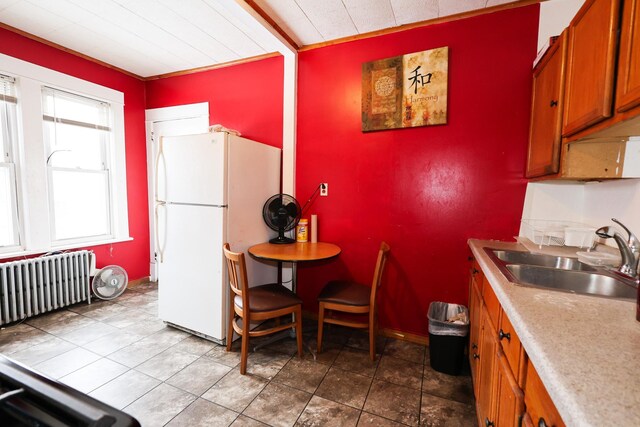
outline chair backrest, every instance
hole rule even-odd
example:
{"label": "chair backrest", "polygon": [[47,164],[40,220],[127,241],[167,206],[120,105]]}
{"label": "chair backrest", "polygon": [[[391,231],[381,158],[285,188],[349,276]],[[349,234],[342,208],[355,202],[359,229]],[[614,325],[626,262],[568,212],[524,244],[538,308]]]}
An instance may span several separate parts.
{"label": "chair backrest", "polygon": [[377,290],[381,284],[383,272],[384,270],[390,249],[390,246],[386,242],[382,242],[379,250],[371,288],[370,301],[370,305],[372,308],[376,306],[375,305]]}
{"label": "chair backrest", "polygon": [[[236,253],[231,251],[228,243],[223,244],[223,250],[227,265],[229,284],[232,292],[242,298],[243,311],[249,307],[248,300],[249,298],[247,289],[249,288],[247,278],[247,273],[244,253]],[[233,310],[233,306],[228,309]]]}

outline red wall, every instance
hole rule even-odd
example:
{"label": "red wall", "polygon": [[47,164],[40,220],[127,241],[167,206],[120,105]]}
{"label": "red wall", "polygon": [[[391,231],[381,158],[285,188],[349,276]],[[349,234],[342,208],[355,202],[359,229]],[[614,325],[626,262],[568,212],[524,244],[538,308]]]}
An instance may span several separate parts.
{"label": "red wall", "polygon": [[125,104],[124,111],[125,117],[126,165],[130,237],[133,241],[89,248],[96,253],[97,267],[115,263],[125,268],[131,280],[149,276],[149,232],[147,198],[146,154],[144,111],[145,88],[142,81],[112,69],[32,40],[7,30],[0,28],[0,53],[20,59],[123,92]]}
{"label": "red wall", "polygon": [[186,75],[147,81],[147,93],[146,108],[155,108],[208,101],[210,110],[210,124],[221,124],[229,128],[239,130],[244,137],[282,148],[283,62],[283,58],[278,56],[257,61]]}
{"label": "red wall", "polygon": [[[532,81],[531,65],[536,53],[539,6],[535,5],[491,14],[303,52],[299,56],[297,171],[296,182],[298,199],[305,201],[321,181],[329,183],[329,197],[318,197],[307,214],[318,213],[320,240],[337,243],[343,250],[338,259],[314,265],[303,265],[298,269],[299,289],[307,310],[317,310],[315,299],[326,279],[342,277],[370,284],[379,242],[387,241],[392,249],[386,277],[380,296],[380,326],[422,335],[428,332],[426,314],[430,301],[441,301],[468,304],[468,238],[510,239],[518,233],[526,182],[524,177]],[[448,125],[363,133],[361,129],[361,64],[365,62],[449,45],[449,78]]]}
{"label": "red wall", "polygon": [[88,248],[96,253],[98,267],[110,264],[122,265],[127,271],[131,280],[149,276],[149,233],[147,195],[146,149],[144,109],[207,101],[210,103],[210,124],[219,123],[242,132],[243,136],[278,147],[282,147],[282,122],[283,62],[280,56],[200,73],[164,79],[145,82],[122,73],[0,28],[1,53],[118,90],[124,93],[125,105],[125,129],[129,223],[130,235],[134,241]]}
{"label": "red wall", "polygon": [[[297,172],[296,181],[298,198],[304,203],[320,182],[329,182],[329,197],[317,198],[308,212],[319,214],[319,239],[339,244],[343,251],[338,259],[314,264],[302,264],[298,270],[300,291],[307,310],[317,310],[315,299],[323,284],[330,278],[349,277],[369,284],[380,240],[386,240],[393,248],[380,298],[380,326],[423,335],[427,334],[426,312],[430,301],[439,300],[467,304],[468,237],[508,239],[517,234],[526,184],[524,177],[531,88],[531,63],[535,55],[539,5],[531,6],[299,53]],[[121,73],[0,29],[0,52],[125,92],[125,127],[130,233],[135,241],[94,248],[100,265],[115,263],[126,268],[132,280],[148,275],[148,233],[144,109],[206,101],[210,102],[210,124],[219,123],[238,130],[245,136],[281,148],[282,126],[283,60],[279,57],[188,75],[143,82]],[[450,46],[448,125],[366,133],[361,133],[361,63],[442,46]]]}

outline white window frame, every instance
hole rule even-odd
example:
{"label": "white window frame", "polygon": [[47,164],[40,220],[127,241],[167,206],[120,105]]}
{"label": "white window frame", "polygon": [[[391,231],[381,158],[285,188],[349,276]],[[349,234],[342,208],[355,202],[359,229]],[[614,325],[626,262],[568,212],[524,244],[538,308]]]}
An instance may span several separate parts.
{"label": "white window frame", "polygon": [[[7,121],[7,134],[4,136],[8,142],[7,153],[0,153],[2,157],[0,161],[0,167],[9,169],[9,174],[13,182],[10,188],[12,198],[15,204],[12,214],[14,233],[17,237],[17,241],[15,245],[6,246],[0,247],[0,253],[7,253],[14,252],[21,249],[23,230],[22,223],[19,212],[20,200],[17,189],[18,181],[16,158],[18,129],[17,110],[17,102],[13,117],[6,117]],[[1,112],[0,114],[6,114]]]}
{"label": "white window frame", "polygon": [[[18,167],[16,176],[20,219],[23,231],[20,248],[13,252],[0,252],[0,259],[55,250],[70,249],[132,240],[129,234],[126,177],[126,167],[124,125],[124,93],[2,54],[0,54],[0,73],[15,77],[19,101],[18,106],[18,127],[17,152],[13,152],[13,160]],[[46,165],[44,132],[43,125],[42,86],[61,90],[109,103],[112,111],[113,129],[113,142],[109,151],[111,206],[111,235],[71,242],[67,241],[54,242],[52,238],[52,216],[49,210],[48,185],[48,169]]]}
{"label": "white window frame", "polygon": [[[109,117],[108,119],[109,136],[102,147],[102,153],[103,169],[99,170],[85,169],[79,169],[51,166],[50,157],[54,154],[51,150],[50,144],[51,138],[46,136],[47,131],[43,131],[45,135],[45,151],[48,155],[46,164],[47,170],[48,189],[49,199],[49,213],[50,217],[52,246],[57,246],[83,243],[113,238],[114,221],[113,198],[114,194],[112,188],[111,158],[110,154],[115,143],[113,121],[113,110],[109,102]],[[73,238],[57,238],[55,233],[56,227],[56,219],[54,213],[54,205],[53,196],[54,192],[53,179],[53,173],[56,171],[72,171],[77,173],[98,174],[103,176],[107,181],[105,196],[108,202],[107,210],[108,226],[108,233],[100,235],[85,236]],[[59,90],[46,86],[42,89],[55,90]],[[90,98],[93,101],[102,102],[101,100]]]}
{"label": "white window frame", "polygon": [[9,246],[4,246],[0,247],[0,253],[13,252],[21,248],[22,235],[21,230],[21,222],[19,216],[17,207],[19,204],[19,200],[16,188],[16,165],[11,162],[0,162],[0,168],[5,168],[9,169],[9,175],[13,180],[13,184],[10,188],[11,193],[10,195],[16,205],[12,212],[13,231],[17,238],[17,244]]}

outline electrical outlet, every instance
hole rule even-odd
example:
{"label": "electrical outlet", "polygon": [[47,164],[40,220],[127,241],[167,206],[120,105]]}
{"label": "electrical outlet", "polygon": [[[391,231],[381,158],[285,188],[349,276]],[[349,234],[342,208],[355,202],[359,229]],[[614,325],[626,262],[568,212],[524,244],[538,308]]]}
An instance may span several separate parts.
{"label": "electrical outlet", "polygon": [[328,196],[328,183],[321,183],[320,186],[320,196]]}

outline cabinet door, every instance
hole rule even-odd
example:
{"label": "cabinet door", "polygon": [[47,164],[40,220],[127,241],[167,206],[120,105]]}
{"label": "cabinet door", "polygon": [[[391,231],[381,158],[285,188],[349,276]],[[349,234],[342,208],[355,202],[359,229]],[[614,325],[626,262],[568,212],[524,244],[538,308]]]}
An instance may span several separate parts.
{"label": "cabinet door", "polygon": [[547,53],[535,70],[533,77],[533,88],[532,109],[526,177],[531,178],[555,173],[559,171],[561,143],[561,134],[563,99],[563,90],[565,74],[566,42],[566,35],[564,32]]}
{"label": "cabinet door", "polygon": [[525,412],[522,419],[521,426],[524,427],[534,427],[534,425],[530,415],[526,412]]}
{"label": "cabinet door", "polygon": [[500,322],[500,327],[498,333],[498,337],[510,368],[513,373],[516,380],[519,380],[520,359],[523,352],[520,340],[511,323],[508,317],[504,311],[502,311]]}
{"label": "cabinet door", "polygon": [[482,326],[479,350],[479,385],[476,396],[477,401],[476,405],[478,421],[481,425],[495,425],[494,394],[495,394],[495,363],[496,359],[495,355],[498,345],[495,329],[484,305],[482,313]]}
{"label": "cabinet door", "polygon": [[527,364],[525,384],[524,391],[526,411],[529,415],[534,425],[552,427],[562,427],[565,425],[560,416],[543,384],[530,360]]}
{"label": "cabinet door", "polygon": [[483,274],[476,262],[473,262],[470,272],[469,308],[470,322],[470,347],[469,355],[471,355],[478,350],[479,330],[480,332],[481,296],[480,292]]}
{"label": "cabinet door", "polygon": [[499,324],[499,318],[501,310],[501,306],[499,301],[490,283],[485,276],[482,283],[482,292],[481,292],[485,308],[487,313],[491,319],[491,324],[494,328],[493,331],[496,336],[498,332],[497,326]]}
{"label": "cabinet door", "polygon": [[479,382],[478,375],[479,371],[478,367],[479,357],[479,351],[481,323],[482,302],[479,289],[475,281],[474,275],[473,274],[470,283],[470,297],[469,301],[470,319],[470,333],[469,352],[470,364],[474,388],[475,392],[477,396]]}
{"label": "cabinet door", "polygon": [[625,0],[623,6],[623,12],[618,70],[617,91],[617,99],[616,104],[618,112],[626,111],[636,106],[640,105],[640,0]]}
{"label": "cabinet door", "polygon": [[619,19],[619,0],[587,0],[570,24],[569,29],[567,73],[565,89],[563,125],[563,136],[571,135],[611,116],[612,110],[616,45],[616,35]]}
{"label": "cabinet door", "polygon": [[524,395],[517,383],[511,370],[507,359],[504,352],[499,347],[496,355],[497,371],[497,388],[495,418],[495,426],[518,426],[524,411]]}

